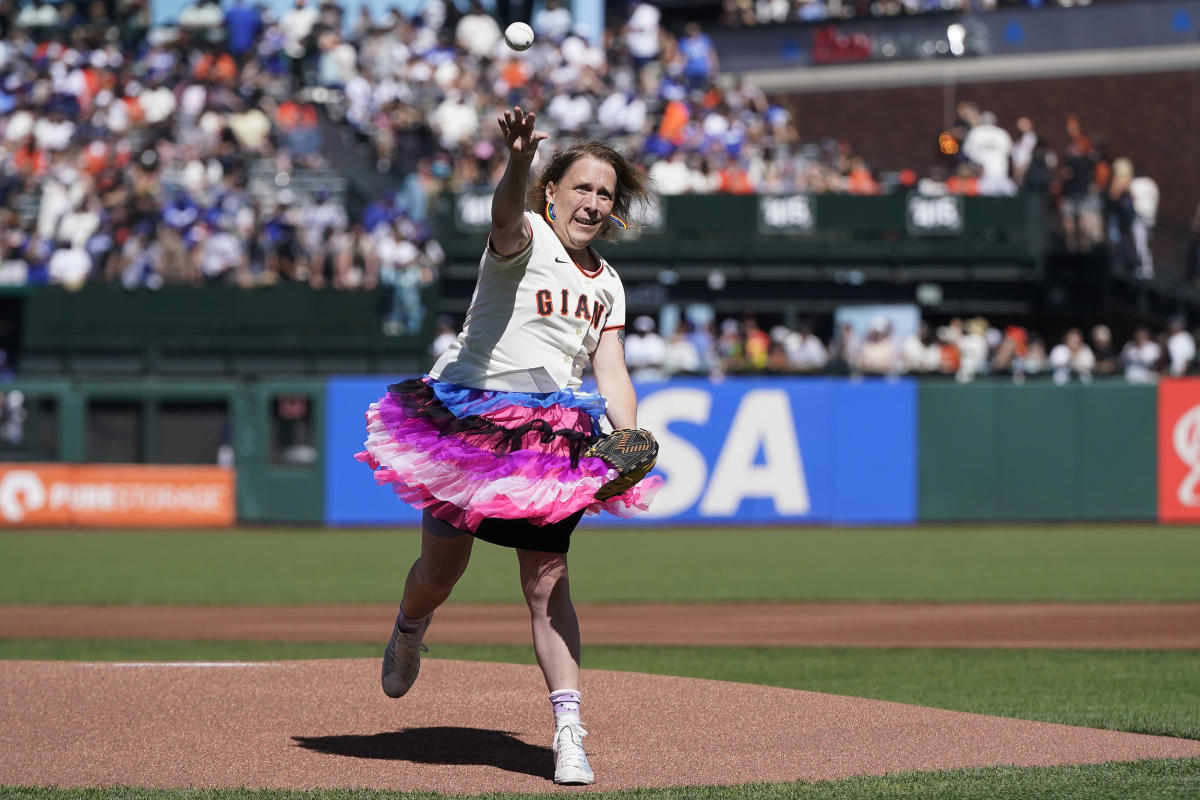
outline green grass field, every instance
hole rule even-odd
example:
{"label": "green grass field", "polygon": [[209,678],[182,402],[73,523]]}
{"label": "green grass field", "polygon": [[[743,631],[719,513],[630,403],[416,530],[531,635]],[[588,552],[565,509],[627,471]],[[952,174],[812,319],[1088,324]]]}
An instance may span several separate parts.
{"label": "green grass field", "polygon": [[[1194,528],[1053,526],[1008,528],[837,529],[639,530],[629,528],[580,530],[572,542],[572,594],[579,602],[920,601],[946,602],[1113,601],[1200,601],[1200,531]],[[265,604],[394,602],[420,542],[413,532],[296,530],[280,529],[227,532],[119,533],[61,531],[0,534],[0,604],[45,603],[139,604]],[[459,601],[521,602],[512,551],[481,544],[454,596]]]}
{"label": "green grass field", "polygon": [[[1192,528],[1051,526],[1010,528],[658,530],[582,531],[572,546],[572,592],[585,602],[834,601],[1028,602],[1033,601],[1200,602],[1200,531]],[[1080,725],[1200,738],[1200,652],[740,648],[586,647],[584,667],[641,671],[759,683]],[[144,533],[21,532],[0,534],[0,604],[56,603],[167,604],[394,602],[418,542],[412,533],[276,529],[230,532]],[[1048,769],[1001,768],[854,779],[827,783],[625,792],[592,795],[609,798],[910,798],[1200,798],[1200,758]],[[338,657],[377,657],[380,643],[333,644],[0,640],[0,658],[137,659],[149,660]],[[415,798],[433,795],[372,792],[322,792],[89,790],[0,788],[0,797],[63,800],[67,798],[190,798],[280,800]],[[514,560],[509,552],[481,545],[455,600],[518,603]],[[529,646],[438,646],[432,657],[532,662]]]}

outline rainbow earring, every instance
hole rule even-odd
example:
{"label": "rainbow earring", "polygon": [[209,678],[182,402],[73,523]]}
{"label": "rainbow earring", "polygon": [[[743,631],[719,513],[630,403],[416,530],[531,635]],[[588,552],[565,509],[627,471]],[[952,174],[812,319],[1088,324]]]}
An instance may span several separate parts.
{"label": "rainbow earring", "polygon": [[622,230],[627,230],[628,226],[626,222],[620,218],[615,215],[610,215],[609,218],[610,222],[618,228]]}
{"label": "rainbow earring", "polygon": [[547,200],[545,211],[545,215],[548,220],[552,222],[556,220],[554,213],[553,204]]}

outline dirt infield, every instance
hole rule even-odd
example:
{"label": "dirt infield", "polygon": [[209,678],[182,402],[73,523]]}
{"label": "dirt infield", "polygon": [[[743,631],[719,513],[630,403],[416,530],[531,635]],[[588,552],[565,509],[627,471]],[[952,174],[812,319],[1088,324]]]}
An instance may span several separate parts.
{"label": "dirt infield", "polygon": [[[0,785],[209,787],[430,789],[450,793],[551,791],[550,715],[540,674],[534,666],[432,660],[410,694],[397,702],[383,697],[378,685],[378,661],[357,659],[273,663],[147,664],[0,661]],[[584,714],[590,734],[587,742],[600,789],[822,780],[859,775],[991,765],[1054,765],[1200,755],[1200,742],[1030,722],[792,690],[704,680],[585,670]]]}
{"label": "dirt infield", "polygon": [[[1013,605],[829,604],[690,605],[579,605],[579,614],[585,644],[766,645],[877,647],[1096,648],[1200,649],[1200,604],[1021,604]],[[156,607],[0,606],[0,637],[61,638],[113,638],[372,642],[385,640],[395,613],[395,606],[356,606]],[[528,643],[531,634],[524,606],[459,604],[452,602],[440,609],[429,642]]]}

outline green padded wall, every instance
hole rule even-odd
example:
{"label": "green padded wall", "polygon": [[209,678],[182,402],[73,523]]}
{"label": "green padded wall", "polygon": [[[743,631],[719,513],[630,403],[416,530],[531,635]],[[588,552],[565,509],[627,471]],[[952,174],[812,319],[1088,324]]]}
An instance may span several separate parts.
{"label": "green padded wall", "polygon": [[919,517],[922,521],[991,520],[1150,519],[1156,516],[1156,388],[1130,385],[1121,380],[1081,385],[1056,386],[1048,383],[979,382],[967,385],[924,383],[919,387]]}

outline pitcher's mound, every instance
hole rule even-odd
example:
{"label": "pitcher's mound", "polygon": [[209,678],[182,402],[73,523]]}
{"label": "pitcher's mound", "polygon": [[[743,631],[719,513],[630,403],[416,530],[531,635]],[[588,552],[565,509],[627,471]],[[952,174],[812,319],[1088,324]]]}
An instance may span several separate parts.
{"label": "pitcher's mound", "polygon": [[[427,659],[417,684],[406,698],[391,701],[381,693],[375,660],[320,660],[265,663],[159,664],[0,662],[0,785],[96,786],[426,789],[452,793],[552,791],[551,714],[540,672],[532,666]],[[856,775],[994,765],[1054,765],[1200,755],[1200,742],[997,718],[878,701],[707,680],[585,670],[583,716],[590,735],[585,742],[600,789],[825,780]]]}

